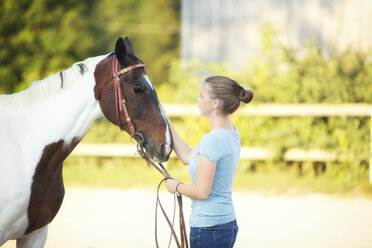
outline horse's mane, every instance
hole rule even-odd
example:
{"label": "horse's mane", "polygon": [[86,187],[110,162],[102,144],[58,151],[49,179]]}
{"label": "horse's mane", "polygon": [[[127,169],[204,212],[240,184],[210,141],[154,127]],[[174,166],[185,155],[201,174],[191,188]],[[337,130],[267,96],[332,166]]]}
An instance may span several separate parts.
{"label": "horse's mane", "polygon": [[66,69],[51,75],[42,80],[34,81],[29,88],[23,91],[16,93],[8,95],[0,95],[0,107],[6,105],[14,107],[20,107],[28,105],[52,95],[60,91],[69,87],[79,81],[78,79],[86,73],[94,73],[95,65],[100,61],[104,59],[107,55],[100,56],[89,58],[81,62],[77,62],[70,67]]}

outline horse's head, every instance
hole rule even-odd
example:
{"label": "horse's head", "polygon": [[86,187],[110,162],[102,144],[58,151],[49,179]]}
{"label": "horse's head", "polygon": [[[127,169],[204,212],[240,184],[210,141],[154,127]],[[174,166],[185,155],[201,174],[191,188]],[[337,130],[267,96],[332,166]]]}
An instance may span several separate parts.
{"label": "horse's head", "polygon": [[[143,63],[135,55],[132,46],[127,37],[126,39],[119,38],[116,43],[115,52],[100,62],[96,67],[94,75],[96,80],[95,93],[95,97],[99,102],[102,112],[107,119],[124,130],[129,134],[133,133],[130,126],[132,122],[136,132],[142,135],[144,140],[143,145],[151,156],[161,162],[167,161],[171,152],[172,142],[169,127],[165,116],[161,109],[160,104],[153,86],[145,71]],[[137,134],[132,136],[138,141],[143,138]],[[120,98],[124,98],[125,104],[122,103]],[[128,116],[130,119],[128,123]]]}

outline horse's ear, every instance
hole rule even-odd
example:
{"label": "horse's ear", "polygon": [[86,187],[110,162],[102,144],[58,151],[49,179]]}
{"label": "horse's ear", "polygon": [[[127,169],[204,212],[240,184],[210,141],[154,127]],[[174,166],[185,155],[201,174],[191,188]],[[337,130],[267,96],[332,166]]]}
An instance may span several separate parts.
{"label": "horse's ear", "polygon": [[127,53],[127,50],[122,37],[119,37],[116,43],[115,49],[115,53],[118,60],[121,64],[124,64],[124,59]]}
{"label": "horse's ear", "polygon": [[130,42],[128,38],[129,37],[125,37],[124,39],[124,43],[127,53],[130,54],[134,55],[134,50],[131,43]]}

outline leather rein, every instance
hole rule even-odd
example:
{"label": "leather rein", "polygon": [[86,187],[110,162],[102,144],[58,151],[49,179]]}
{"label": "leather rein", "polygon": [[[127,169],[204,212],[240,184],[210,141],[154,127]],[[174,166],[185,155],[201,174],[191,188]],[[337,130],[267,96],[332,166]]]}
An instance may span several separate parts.
{"label": "leather rein", "polygon": [[[114,55],[112,66],[113,72],[115,92],[115,96],[116,114],[118,125],[121,131],[124,131],[121,124],[120,117],[120,112],[123,112],[125,116],[131,134],[130,138],[132,143],[135,144],[133,140],[134,136],[140,136],[137,145],[137,152],[146,162],[148,166],[152,166],[161,173],[164,177],[160,182],[157,189],[157,194],[155,214],[155,235],[156,247],[159,248],[158,240],[157,235],[157,216],[158,204],[170,228],[171,232],[171,238],[174,237],[176,243],[178,248],[189,248],[188,243],[187,236],[183,212],[182,195],[176,195],[178,203],[179,209],[179,219],[181,244],[174,229],[174,225],[173,221],[171,222],[164,209],[160,201],[159,194],[160,187],[162,183],[168,179],[172,178],[162,163],[155,164],[147,155],[144,149],[143,142],[144,144],[144,138],[142,134],[136,131],[133,123],[129,115],[126,105],[123,88],[119,76],[137,68],[143,68],[146,66],[143,64],[137,64],[130,66],[124,68],[118,71],[118,61],[116,55]],[[170,239],[169,246],[171,242]]]}

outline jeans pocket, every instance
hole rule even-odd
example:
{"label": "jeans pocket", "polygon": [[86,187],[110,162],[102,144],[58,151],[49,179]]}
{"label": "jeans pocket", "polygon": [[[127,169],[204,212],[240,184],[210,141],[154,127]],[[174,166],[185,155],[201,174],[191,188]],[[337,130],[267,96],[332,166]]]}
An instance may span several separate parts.
{"label": "jeans pocket", "polygon": [[195,228],[191,228],[189,236],[190,238],[190,247],[192,248],[196,248],[200,247],[198,245],[198,230]]}
{"label": "jeans pocket", "polygon": [[223,230],[217,230],[213,231],[213,236],[215,248],[231,248],[234,246],[239,228],[238,227],[237,225],[232,226],[234,227],[227,228]]}
{"label": "jeans pocket", "polygon": [[239,232],[239,228],[236,224],[236,226],[234,226],[233,234],[231,238],[231,242],[229,247],[233,247],[236,241],[238,230]]}
{"label": "jeans pocket", "polygon": [[234,236],[234,231],[230,229],[231,230],[221,230],[213,231],[214,247],[223,248],[231,247],[231,242],[233,234]]}
{"label": "jeans pocket", "polygon": [[214,232],[210,230],[202,228],[192,228],[190,232],[190,248],[211,248],[215,247],[214,242],[213,234]]}

